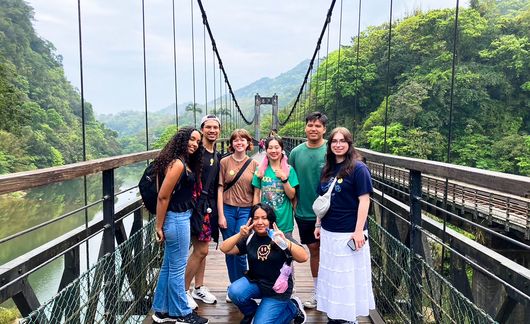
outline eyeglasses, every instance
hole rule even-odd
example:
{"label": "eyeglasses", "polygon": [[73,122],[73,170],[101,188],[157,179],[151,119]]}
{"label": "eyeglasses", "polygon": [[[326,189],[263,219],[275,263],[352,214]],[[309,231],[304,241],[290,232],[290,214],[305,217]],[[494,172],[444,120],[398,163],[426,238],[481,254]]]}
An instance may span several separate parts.
{"label": "eyeglasses", "polygon": [[344,144],[348,143],[347,140],[343,139],[332,139],[331,142],[331,144]]}

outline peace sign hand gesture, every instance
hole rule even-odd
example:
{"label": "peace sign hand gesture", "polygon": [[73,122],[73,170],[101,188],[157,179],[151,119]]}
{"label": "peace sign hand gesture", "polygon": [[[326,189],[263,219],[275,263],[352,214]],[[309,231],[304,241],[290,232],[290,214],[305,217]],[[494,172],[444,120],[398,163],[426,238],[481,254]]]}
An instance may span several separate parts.
{"label": "peace sign hand gesture", "polygon": [[251,220],[250,217],[246,224],[241,226],[240,228],[240,232],[239,232],[242,237],[247,237],[252,229],[254,225],[254,223],[250,224],[251,222]]}

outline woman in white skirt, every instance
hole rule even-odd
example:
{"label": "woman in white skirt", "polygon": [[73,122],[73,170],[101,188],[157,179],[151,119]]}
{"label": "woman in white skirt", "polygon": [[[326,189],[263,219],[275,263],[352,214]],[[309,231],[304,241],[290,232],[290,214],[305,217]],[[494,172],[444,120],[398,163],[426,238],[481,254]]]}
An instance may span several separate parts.
{"label": "woman in white skirt", "polygon": [[338,127],[331,132],[327,145],[326,162],[321,175],[321,182],[317,191],[319,195],[323,195],[336,177],[337,180],[332,191],[330,208],[324,217],[316,221],[315,237],[320,240],[320,255],[319,274],[316,293],[318,310],[326,312],[329,319],[328,323],[357,323],[357,316],[369,316],[369,310],[375,308],[371,279],[370,253],[368,240],[367,219],[370,201],[369,194],[373,191],[370,173],[366,165],[360,161],[360,157],[353,145],[353,136],[345,127]]}

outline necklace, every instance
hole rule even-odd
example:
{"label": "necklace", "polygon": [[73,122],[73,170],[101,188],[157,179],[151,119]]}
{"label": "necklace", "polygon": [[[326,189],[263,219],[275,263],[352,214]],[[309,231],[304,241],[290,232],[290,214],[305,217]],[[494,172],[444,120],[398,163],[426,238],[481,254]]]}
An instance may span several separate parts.
{"label": "necklace", "polygon": [[234,154],[230,155],[234,161],[238,162],[238,163],[243,161],[247,158],[246,154],[242,159],[237,159],[233,156],[235,155]]}

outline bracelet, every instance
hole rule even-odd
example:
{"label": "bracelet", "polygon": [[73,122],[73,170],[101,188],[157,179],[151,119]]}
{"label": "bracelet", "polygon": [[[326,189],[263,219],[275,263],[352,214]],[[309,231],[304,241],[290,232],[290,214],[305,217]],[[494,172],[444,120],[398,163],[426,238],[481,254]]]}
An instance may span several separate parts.
{"label": "bracelet", "polygon": [[292,251],[292,243],[293,242],[289,241],[289,251]]}
{"label": "bracelet", "polygon": [[315,226],[315,228],[321,228],[321,224],[320,223],[316,223]]}

